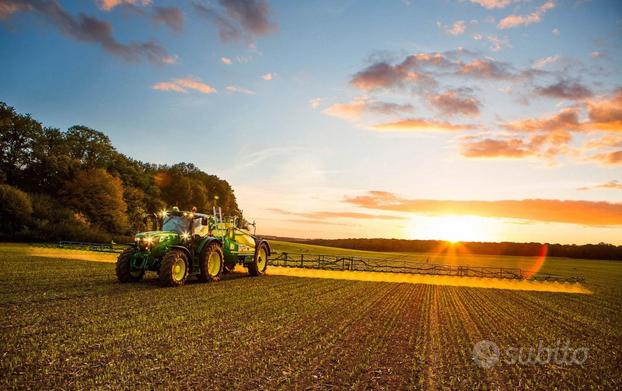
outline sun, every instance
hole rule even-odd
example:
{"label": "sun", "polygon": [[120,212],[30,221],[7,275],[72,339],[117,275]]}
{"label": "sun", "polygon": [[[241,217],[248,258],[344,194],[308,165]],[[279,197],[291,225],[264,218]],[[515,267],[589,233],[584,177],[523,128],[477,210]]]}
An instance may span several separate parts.
{"label": "sun", "polygon": [[412,218],[407,226],[407,234],[412,239],[419,239],[442,240],[453,242],[470,241],[492,241],[494,234],[494,223],[492,219],[474,216],[467,216],[448,215],[444,216],[417,216]]}

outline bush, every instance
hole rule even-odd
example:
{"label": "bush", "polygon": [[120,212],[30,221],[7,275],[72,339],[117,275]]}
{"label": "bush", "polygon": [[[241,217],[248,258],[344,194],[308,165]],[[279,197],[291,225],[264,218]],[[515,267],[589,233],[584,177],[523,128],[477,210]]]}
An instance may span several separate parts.
{"label": "bush", "polygon": [[30,221],[33,210],[32,202],[28,194],[13,186],[2,184],[0,187],[0,218],[1,222],[0,231],[11,236],[16,232],[26,227]]}

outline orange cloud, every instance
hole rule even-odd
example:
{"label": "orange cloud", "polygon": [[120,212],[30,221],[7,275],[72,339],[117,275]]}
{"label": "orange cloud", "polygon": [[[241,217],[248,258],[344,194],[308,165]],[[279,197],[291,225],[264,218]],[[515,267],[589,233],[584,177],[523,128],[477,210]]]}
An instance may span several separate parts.
{"label": "orange cloud", "polygon": [[619,151],[600,153],[593,156],[592,159],[601,163],[605,165],[622,165],[622,150]]}
{"label": "orange cloud", "polygon": [[501,29],[505,29],[512,28],[519,26],[525,26],[531,24],[539,23],[546,12],[552,9],[556,6],[554,1],[550,0],[545,2],[542,6],[538,7],[535,11],[527,15],[510,15],[504,18],[498,23],[497,28]]}
{"label": "orange cloud", "polygon": [[268,208],[268,210],[285,215],[289,215],[312,219],[320,220],[338,218],[361,219],[372,219],[395,220],[399,220],[406,219],[406,217],[382,214],[374,214],[354,212],[332,212],[328,211],[306,212],[291,212],[276,208]]}
{"label": "orange cloud", "polygon": [[392,193],[377,191],[370,191],[365,195],[347,198],[344,201],[355,206],[378,210],[437,215],[469,215],[498,218],[512,218],[545,222],[555,222],[588,225],[615,226],[622,225],[622,203],[544,199],[502,200],[495,201],[408,199],[402,198]]}
{"label": "orange cloud", "polygon": [[503,80],[506,79],[513,79],[518,76],[510,72],[504,64],[491,60],[486,59],[486,60],[477,59],[461,66],[458,72],[459,74],[471,76],[476,78],[495,79]]}
{"label": "orange cloud", "polygon": [[616,180],[613,180],[608,182],[592,186],[587,186],[578,188],[578,190],[583,190],[602,189],[607,189],[622,190],[622,182],[620,182]]}
{"label": "orange cloud", "polygon": [[471,3],[477,4],[485,8],[489,9],[504,8],[512,3],[513,0],[470,0]]}
{"label": "orange cloud", "polygon": [[171,91],[181,93],[186,93],[190,90],[195,90],[202,93],[207,94],[216,93],[217,90],[195,78],[191,77],[185,77],[187,78],[178,79],[168,82],[162,82],[154,84],[151,88],[162,91]]}
{"label": "orange cloud", "polygon": [[371,100],[364,97],[360,97],[349,103],[336,103],[323,110],[323,114],[348,120],[354,120],[359,119],[364,113],[371,113],[384,114],[386,115],[412,111],[413,107],[409,104],[401,104]]}
{"label": "orange cloud", "polygon": [[415,118],[405,119],[392,122],[378,124],[371,127],[372,130],[383,132],[446,132],[475,129],[477,126],[470,124],[453,124],[446,121],[440,121]]}
{"label": "orange cloud", "polygon": [[105,11],[109,11],[115,7],[126,4],[133,5],[139,5],[146,6],[151,4],[151,0],[98,0],[99,8]]}
{"label": "orange cloud", "polygon": [[438,27],[443,29],[444,32],[451,35],[456,36],[460,35],[464,33],[466,29],[466,24],[464,20],[459,20],[455,22],[450,26],[444,26],[439,22],[437,22]]}
{"label": "orange cloud", "polygon": [[471,158],[521,158],[531,156],[535,154],[532,148],[523,141],[524,140],[513,138],[514,139],[500,140],[488,138],[471,142],[466,142],[461,145],[463,156]]}
{"label": "orange cloud", "polygon": [[567,108],[555,115],[548,117],[536,119],[528,119],[510,122],[502,125],[505,129],[512,131],[519,132],[551,131],[560,130],[579,130],[583,127],[579,119],[580,110],[576,108]]}
{"label": "orange cloud", "polygon": [[598,100],[592,100],[587,102],[587,109],[589,118],[592,126],[602,130],[618,131],[622,131],[622,88],[618,88],[614,93],[612,97]]}
{"label": "orange cloud", "polygon": [[478,99],[471,95],[470,96],[470,91],[464,90],[451,90],[446,92],[431,96],[428,101],[442,113],[449,116],[457,114],[461,114],[469,116],[479,116],[481,104]]}

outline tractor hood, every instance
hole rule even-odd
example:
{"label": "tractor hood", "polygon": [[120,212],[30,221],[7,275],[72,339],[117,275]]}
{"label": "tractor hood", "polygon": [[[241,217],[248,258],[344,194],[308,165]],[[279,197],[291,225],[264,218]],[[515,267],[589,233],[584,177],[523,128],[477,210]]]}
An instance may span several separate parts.
{"label": "tractor hood", "polygon": [[163,241],[170,239],[175,239],[179,237],[179,234],[173,231],[148,231],[146,232],[142,232],[135,235],[135,239],[139,240],[151,238],[152,240],[156,240]]}
{"label": "tractor hood", "polygon": [[143,251],[161,248],[164,244],[164,246],[175,243],[175,242],[179,241],[180,236],[178,233],[171,231],[150,231],[146,232],[139,233],[135,235],[135,242],[138,247],[140,251]]}

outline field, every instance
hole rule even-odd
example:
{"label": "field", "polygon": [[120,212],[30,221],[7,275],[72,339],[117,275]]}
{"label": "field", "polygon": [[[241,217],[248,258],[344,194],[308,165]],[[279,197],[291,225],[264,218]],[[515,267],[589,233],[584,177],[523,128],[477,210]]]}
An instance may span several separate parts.
{"label": "field", "polygon": [[[592,294],[572,294],[399,283],[307,278],[273,275],[253,279],[237,272],[214,284],[191,283],[181,288],[167,289],[156,286],[155,274],[138,284],[121,285],[116,282],[112,255],[67,250],[39,249],[21,245],[0,245],[0,389],[127,389],[132,388],[219,389],[325,389],[329,388],[422,389],[608,388],[622,388],[622,262],[555,259],[546,260],[542,272],[583,275]],[[583,364],[514,364],[501,360],[489,370],[479,366],[472,360],[473,345],[482,340],[494,341],[502,351],[509,347],[523,348],[554,347],[558,343],[588,350]],[[447,256],[434,257],[433,261],[476,265],[529,266],[533,259],[468,255],[456,260]],[[277,250],[294,252],[349,253],[353,251],[275,242]],[[420,254],[399,254],[407,261],[427,256]],[[397,255],[372,253],[379,257]]]}

